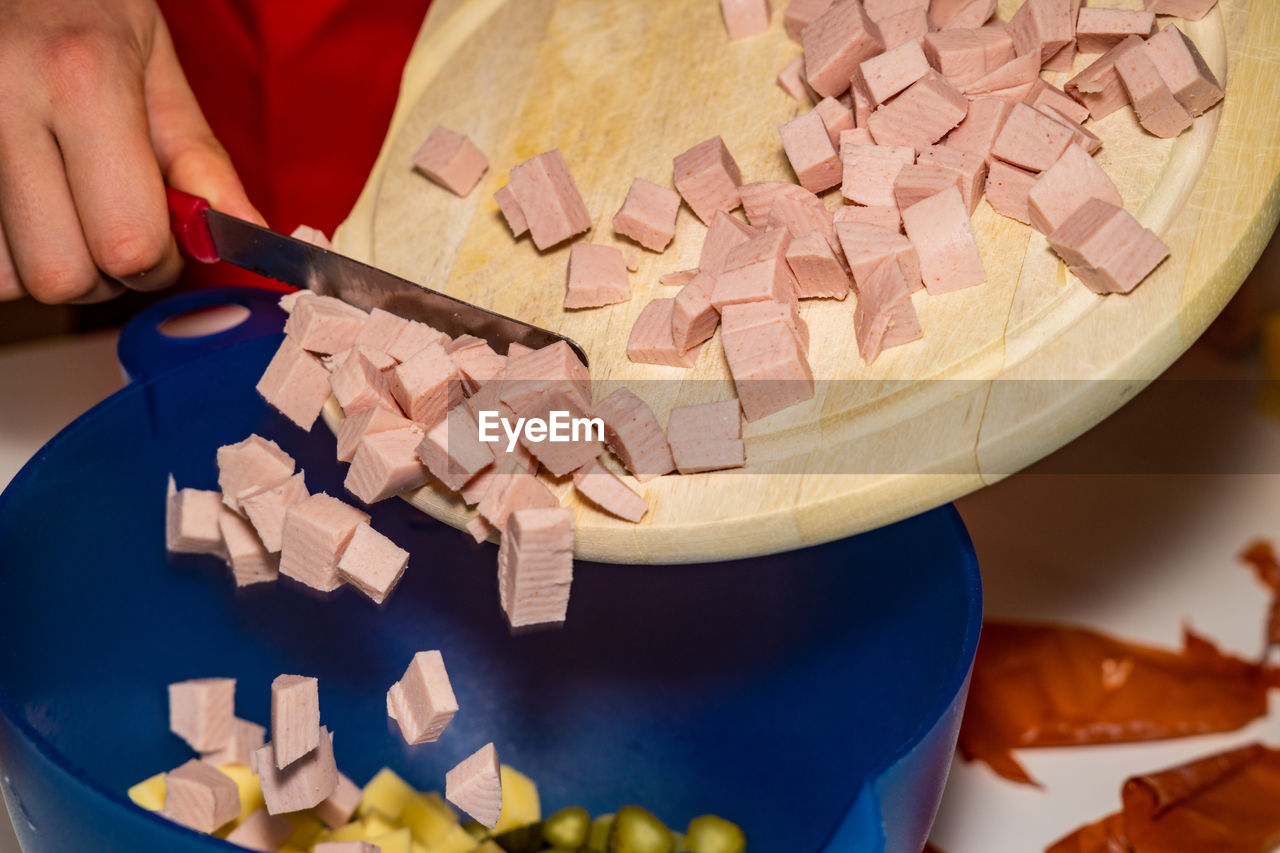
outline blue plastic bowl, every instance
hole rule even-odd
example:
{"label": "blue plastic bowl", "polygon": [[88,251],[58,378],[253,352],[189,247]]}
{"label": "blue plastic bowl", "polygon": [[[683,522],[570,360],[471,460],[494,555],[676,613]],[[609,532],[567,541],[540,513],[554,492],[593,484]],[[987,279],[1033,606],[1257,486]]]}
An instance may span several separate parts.
{"label": "blue plastic bowl", "polygon": [[[306,435],[262,404],[253,387],[278,342],[281,316],[268,297],[237,290],[231,300],[254,306],[253,323],[203,342],[166,342],[153,332],[157,319],[228,295],[208,292],[178,298],[139,317],[123,338],[122,357],[138,381],[93,409],[51,440],[0,497],[0,754],[5,798],[24,851],[230,851],[225,842],[183,829],[130,804],[126,787],[191,757],[184,745],[167,731],[165,684],[190,677],[235,676],[238,714],[265,723],[271,678],[285,671],[319,676],[323,720],[335,733],[339,766],[360,783],[386,764],[421,788],[440,789],[446,768],[491,739],[504,759],[539,782],[545,811],[578,803],[597,813],[642,803],[678,829],[698,813],[714,812],[743,824],[754,853],[861,851],[919,852],[934,816],[950,763],[980,625],[982,593],[974,554],[957,513],[948,507],[844,541],[792,553],[732,563],[670,567],[579,564],[565,629],[512,638],[497,607],[494,545],[481,546],[397,500],[373,507],[374,524],[413,553],[405,580],[381,609],[349,588],[325,597],[286,581],[237,593],[222,565],[210,557],[167,557],[163,540],[164,482],[171,471],[183,486],[216,487],[214,448],[256,432],[274,439],[297,458],[312,489],[342,495],[342,473],[326,430]],[[410,749],[386,721],[384,694],[417,649],[443,649],[462,709],[439,743]],[[156,374],[157,359],[191,359]],[[229,345],[247,331],[269,336]]]}

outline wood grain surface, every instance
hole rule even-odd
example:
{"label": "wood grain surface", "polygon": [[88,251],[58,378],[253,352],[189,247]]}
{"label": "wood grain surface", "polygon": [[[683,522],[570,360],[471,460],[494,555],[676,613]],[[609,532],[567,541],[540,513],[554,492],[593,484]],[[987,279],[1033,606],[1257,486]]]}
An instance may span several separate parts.
{"label": "wood grain surface", "polygon": [[[1069,274],[1039,235],[982,204],[973,220],[989,281],[975,289],[914,299],[926,335],[922,341],[888,351],[869,367],[859,359],[852,333],[853,299],[804,302],[817,390],[814,400],[745,427],[748,467],[745,471],[659,478],[640,488],[652,510],[639,526],[619,521],[576,499],[567,482],[552,483],[578,513],[578,557],[611,562],[695,562],[754,555],[828,541],[918,513],[999,480],[1067,443],[1133,397],[1196,339],[1236,291],[1273,233],[1280,208],[1280,4],[1269,0],[1224,0],[1204,21],[1180,23],[1227,86],[1227,98],[1175,141],[1146,135],[1127,108],[1091,126],[1105,142],[1097,156],[1138,218],[1168,241],[1174,255],[1131,296],[1096,297]],[[664,422],[670,408],[734,395],[717,334],[691,371],[630,363],[624,347],[632,322],[650,298],[675,295],[658,276],[695,266],[705,228],[682,206],[675,242],[662,255],[645,251],[612,233],[611,222],[634,176],[671,186],[671,157],[708,136],[722,135],[748,181],[794,179],[781,150],[777,126],[807,108],[773,84],[776,72],[800,50],[784,36],[779,9],[768,34],[730,44],[714,0],[436,0],[415,45],[387,141],[360,200],[334,239],[339,250],[444,292],[568,334],[588,350],[597,397],[621,383],[633,384]],[[595,223],[585,239],[639,252],[631,302],[601,309],[567,312],[562,307],[568,244],[540,254],[528,239],[513,241],[492,199],[514,165],[553,146],[562,149]],[[471,196],[459,199],[411,171],[410,156],[437,123],[468,134],[487,153],[492,167]],[[471,513],[439,488],[427,487],[410,497],[420,509],[459,527]],[[1000,0],[1000,16],[1007,19],[1019,2]],[[340,416],[331,401],[326,417],[332,427]],[[826,195],[828,207],[840,204],[838,189]],[[1067,75],[1045,75],[1059,86]]]}

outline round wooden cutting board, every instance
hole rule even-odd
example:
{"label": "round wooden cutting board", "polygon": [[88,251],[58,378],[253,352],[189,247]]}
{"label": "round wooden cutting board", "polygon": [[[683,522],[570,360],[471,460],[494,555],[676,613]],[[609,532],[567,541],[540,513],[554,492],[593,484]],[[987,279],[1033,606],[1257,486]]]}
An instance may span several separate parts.
{"label": "round wooden cutting board", "polygon": [[[1180,23],[1227,86],[1227,98],[1176,141],[1144,134],[1128,108],[1093,124],[1104,145],[1097,156],[1138,218],[1165,239],[1174,254],[1131,296],[1098,297],[1069,275],[1040,235],[982,205],[973,220],[989,281],[956,294],[914,296],[925,339],[884,353],[871,367],[859,359],[852,331],[853,299],[804,302],[817,390],[814,400],[745,426],[748,466],[744,471],[658,478],[641,488],[652,509],[639,526],[619,521],[571,496],[569,483],[553,484],[578,513],[578,557],[611,562],[696,562],[761,554],[832,540],[918,513],[992,483],[1062,446],[1134,396],[1195,340],[1236,291],[1274,230],[1280,209],[1280,3],[1269,0],[1225,0],[1204,21]],[[730,44],[715,0],[436,0],[409,62],[391,131],[361,199],[335,239],[339,250],[435,289],[567,334],[586,347],[598,393],[628,382],[664,422],[671,407],[734,396],[718,335],[690,371],[628,362],[624,348],[632,323],[647,301],[676,292],[658,282],[659,275],[696,266],[705,227],[682,207],[675,241],[662,255],[645,251],[612,233],[611,221],[635,176],[671,186],[673,156],[709,136],[721,134],[748,181],[794,179],[781,150],[777,126],[810,106],[785,96],[773,78],[800,49],[785,37],[779,9],[768,34]],[[629,303],[569,313],[562,309],[568,244],[540,254],[528,239],[513,240],[492,198],[515,164],[554,146],[562,149],[595,223],[584,239],[639,252]],[[437,123],[470,135],[492,164],[474,193],[459,199],[411,170],[411,155]],[[411,498],[415,506],[454,525],[464,525],[471,512],[440,489],[425,487]],[[1018,0],[1001,0],[1000,17],[1009,18]],[[825,197],[829,207],[840,203],[838,189]]]}

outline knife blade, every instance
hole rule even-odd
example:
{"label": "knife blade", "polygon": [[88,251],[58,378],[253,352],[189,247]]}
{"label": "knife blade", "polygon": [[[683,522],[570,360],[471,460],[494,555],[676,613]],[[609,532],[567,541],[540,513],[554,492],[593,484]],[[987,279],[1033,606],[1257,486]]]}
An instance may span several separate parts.
{"label": "knife blade", "polygon": [[427,324],[453,337],[467,333],[485,340],[501,354],[513,342],[537,349],[563,340],[587,366],[587,355],[580,345],[566,336],[487,310],[345,256],[214,210],[202,199],[169,188],[170,221],[180,247],[195,259],[206,262],[225,261],[255,273],[320,295],[331,296],[367,311],[378,308]]}

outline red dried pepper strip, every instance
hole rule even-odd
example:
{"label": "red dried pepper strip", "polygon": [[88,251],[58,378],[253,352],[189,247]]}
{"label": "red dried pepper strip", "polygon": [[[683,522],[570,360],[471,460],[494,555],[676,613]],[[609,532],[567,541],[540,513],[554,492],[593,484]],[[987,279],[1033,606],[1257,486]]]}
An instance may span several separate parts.
{"label": "red dried pepper strip", "polygon": [[987,622],[984,628],[975,663],[968,703],[959,738],[959,750],[966,759],[986,761],[997,773],[1015,781],[1033,783],[1011,752],[1019,748],[1145,741],[1235,730],[1266,713],[1271,674],[1261,666],[1222,654],[1210,641],[1186,630],[1184,651],[1174,652],[1128,643],[1088,630],[1064,626]]}
{"label": "red dried pepper strip", "polygon": [[1265,634],[1265,644],[1267,649],[1280,645],[1280,563],[1277,559],[1270,543],[1263,541],[1252,542],[1241,554],[1240,558],[1254,569],[1260,581],[1266,585],[1276,595],[1273,599]]}
{"label": "red dried pepper strip", "polygon": [[1046,849],[1046,853],[1134,853],[1125,834],[1123,813],[1114,813],[1097,822],[1083,827],[1060,840]]}

